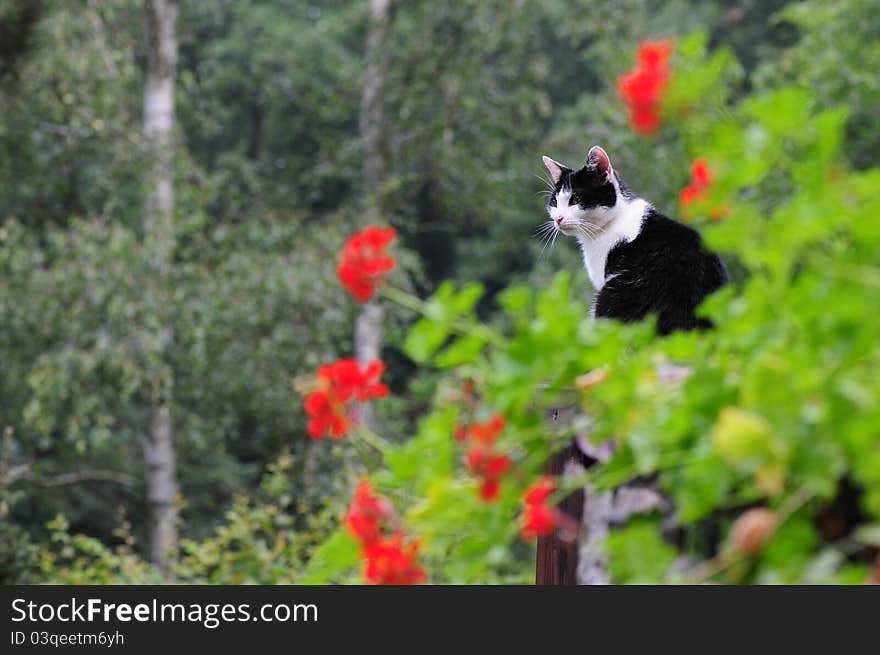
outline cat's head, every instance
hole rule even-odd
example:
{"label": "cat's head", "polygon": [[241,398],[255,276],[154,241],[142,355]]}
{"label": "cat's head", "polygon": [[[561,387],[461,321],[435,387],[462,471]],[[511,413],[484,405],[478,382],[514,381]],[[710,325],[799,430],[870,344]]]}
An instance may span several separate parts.
{"label": "cat's head", "polygon": [[594,146],[590,150],[582,167],[574,170],[546,156],[543,157],[543,162],[550,174],[554,187],[549,197],[547,209],[551,220],[557,230],[569,236],[583,236],[589,238],[606,226],[614,218],[616,206],[625,201],[626,190],[617,176],[605,150],[599,146]]}

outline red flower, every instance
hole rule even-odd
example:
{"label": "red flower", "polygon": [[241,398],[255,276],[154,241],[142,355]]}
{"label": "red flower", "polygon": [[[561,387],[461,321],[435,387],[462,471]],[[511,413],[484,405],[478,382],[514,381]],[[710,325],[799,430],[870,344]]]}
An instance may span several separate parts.
{"label": "red flower", "polygon": [[528,507],[543,504],[555,490],[555,482],[550,476],[542,476],[525,491],[523,495],[523,502]]}
{"label": "red flower", "polygon": [[372,398],[384,397],[389,393],[388,386],[377,381],[385,369],[383,362],[376,360],[362,368],[356,359],[341,359],[331,364],[322,364],[317,371],[318,383],[317,389],[307,396],[304,403],[305,409],[310,419],[307,428],[308,434],[318,441],[327,433],[332,439],[339,439],[349,430],[352,420],[347,405],[353,401],[364,402]]}
{"label": "red flower", "polygon": [[380,540],[382,528],[393,515],[392,508],[386,499],[373,493],[372,486],[368,480],[363,480],[356,489],[348,512],[344,518],[344,524],[351,534],[365,546]]}
{"label": "red flower", "polygon": [[416,540],[410,540],[404,544],[404,534],[399,530],[390,536],[383,537],[383,533],[391,532],[392,524],[397,522],[393,509],[387,499],[379,495],[375,494],[369,481],[363,479],[356,488],[348,511],[344,519],[344,524],[353,537],[359,542],[361,554],[364,559],[364,576],[367,582],[373,584],[417,584],[424,581],[426,577],[425,573],[416,563],[416,557],[421,544]]}
{"label": "red flower", "polygon": [[631,124],[636,132],[647,135],[652,134],[661,126],[661,118],[659,110],[654,104],[643,106],[633,106],[631,110]]}
{"label": "red flower", "polygon": [[481,498],[487,502],[493,502],[498,498],[500,491],[500,478],[508,471],[512,464],[511,458],[506,454],[495,449],[493,445],[504,429],[506,421],[502,415],[496,413],[490,420],[484,423],[474,423],[462,433],[457,430],[455,436],[456,440],[462,441],[469,436],[472,444],[465,455],[465,464],[470,473],[481,480],[479,490]]}
{"label": "red flower", "polygon": [[711,174],[705,159],[699,158],[693,162],[691,170],[692,180],[694,185],[700,188],[705,188],[711,186],[712,182]]}
{"label": "red flower", "polygon": [[310,418],[307,427],[307,432],[313,439],[320,440],[326,432],[332,439],[338,439],[348,432],[350,426],[347,412],[344,406],[333,393],[331,388],[320,388],[305,397],[304,406],[307,414]]}
{"label": "red flower", "polygon": [[498,497],[500,493],[500,482],[495,479],[487,479],[482,481],[479,488],[479,492],[482,499],[488,503],[494,502]]}
{"label": "red flower", "polygon": [[555,507],[547,506],[546,502],[556,488],[554,480],[547,476],[543,476],[526,490],[523,496],[524,509],[520,533],[523,540],[527,541],[554,533],[557,528],[561,528],[571,534],[576,534],[579,526],[575,520]]}
{"label": "red flower", "polygon": [[512,462],[509,456],[505,454],[498,454],[480,445],[474,445],[467,452],[465,458],[466,464],[471,473],[476,476],[488,479],[497,479],[507,471],[511,466]]}
{"label": "red flower", "polygon": [[504,416],[499,414],[494,414],[488,422],[484,423],[473,423],[470,427],[469,433],[472,440],[488,445],[494,443],[504,429],[506,422]]}
{"label": "red flower", "polygon": [[681,190],[680,195],[680,203],[683,207],[693,203],[702,195],[703,191],[693,185],[689,185]]}
{"label": "red flower", "polygon": [[337,273],[341,283],[358,301],[365,302],[372,298],[376,289],[384,280],[385,275],[395,268],[395,260],[384,251],[397,234],[393,227],[383,228],[372,226],[351,236],[346,242],[340,252]]}
{"label": "red flower", "polygon": [[665,68],[672,53],[673,49],[672,45],[667,41],[644,41],[639,46],[637,54],[639,65],[643,68],[648,69]]}
{"label": "red flower", "polygon": [[[694,203],[703,200],[713,183],[712,175],[707,163],[704,158],[698,158],[693,163],[691,169],[691,184],[683,188],[680,193],[680,203],[687,216],[688,212],[688,207]],[[717,207],[711,211],[716,214],[718,219],[724,214]]]}
{"label": "red flower", "polygon": [[417,565],[416,560],[420,546],[418,540],[412,540],[404,545],[402,535],[398,533],[387,539],[374,542],[365,546],[364,551],[366,562],[364,572],[364,577],[369,584],[396,585],[404,585],[419,584],[426,579],[425,571]]}
{"label": "red flower", "polygon": [[637,55],[638,63],[636,68],[621,76],[618,81],[618,92],[630,110],[630,122],[635,131],[642,134],[651,134],[659,128],[661,122],[660,103],[662,95],[671,75],[668,65],[668,61],[673,49],[668,41],[646,42],[639,44]]}

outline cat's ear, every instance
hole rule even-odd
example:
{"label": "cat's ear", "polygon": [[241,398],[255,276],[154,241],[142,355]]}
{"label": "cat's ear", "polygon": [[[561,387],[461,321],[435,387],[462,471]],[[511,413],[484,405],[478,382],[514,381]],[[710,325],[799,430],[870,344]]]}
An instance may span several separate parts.
{"label": "cat's ear", "polygon": [[609,181],[613,178],[614,172],[609,157],[602,147],[596,145],[591,148],[586,159],[585,165],[588,169],[595,170],[601,174],[604,174],[605,178]]}
{"label": "cat's ear", "polygon": [[565,167],[549,157],[545,155],[542,158],[543,163],[550,173],[554,183],[558,183],[564,171]]}

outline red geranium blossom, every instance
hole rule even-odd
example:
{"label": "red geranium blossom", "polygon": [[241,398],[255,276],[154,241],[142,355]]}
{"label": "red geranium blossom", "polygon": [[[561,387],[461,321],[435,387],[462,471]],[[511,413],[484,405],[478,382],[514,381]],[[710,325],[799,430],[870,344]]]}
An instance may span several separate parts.
{"label": "red geranium blossom", "polygon": [[538,537],[551,535],[558,527],[573,535],[577,532],[579,526],[575,520],[555,507],[545,504],[548,499],[556,489],[556,485],[553,479],[547,476],[543,476],[532,485],[523,493],[523,501],[524,509],[520,533],[523,540],[528,541]]}
{"label": "red geranium blossom", "polygon": [[411,540],[405,544],[402,535],[398,533],[387,539],[376,541],[364,547],[364,555],[366,560],[364,574],[366,581],[371,584],[394,585],[405,585],[418,584],[426,580],[426,572],[415,562],[421,544],[416,540]]}
{"label": "red geranium blossom", "polygon": [[[364,560],[364,577],[367,582],[373,584],[418,584],[426,579],[425,571],[416,564],[416,557],[421,544],[416,540],[410,540],[404,544],[404,535],[391,505],[387,499],[374,493],[371,483],[367,480],[362,480],[356,488],[348,511],[344,519],[344,524],[353,537],[359,542],[361,555]],[[393,535],[387,536],[393,529],[397,530]]]}
{"label": "red geranium blossom", "polygon": [[488,503],[494,502],[500,496],[500,481],[496,479],[485,479],[480,483],[479,492],[481,498]]}
{"label": "red geranium blossom", "polygon": [[680,193],[680,203],[685,210],[693,203],[703,199],[713,182],[711,172],[705,159],[699,158],[693,162],[691,169],[691,184],[683,188]]}
{"label": "red geranium blossom", "polygon": [[364,479],[357,487],[353,496],[349,510],[344,519],[344,524],[351,534],[364,546],[374,543],[380,539],[383,527],[394,514],[388,501],[384,498],[375,494],[369,481]]}
{"label": "red geranium blossom", "polygon": [[475,476],[481,479],[479,490],[481,498],[487,502],[492,502],[497,499],[500,492],[500,478],[510,468],[512,461],[507,454],[494,452],[492,449],[480,444],[475,444],[466,452],[465,460],[468,470]]}
{"label": "red geranium blossom", "polygon": [[356,359],[339,359],[331,364],[324,364],[319,367],[317,374],[318,379],[317,388],[305,398],[305,409],[310,419],[307,428],[308,434],[316,440],[327,434],[334,439],[338,439],[348,432],[352,419],[347,405],[353,401],[364,402],[372,398],[385,397],[389,391],[386,385],[377,381],[384,371],[384,364],[377,359],[363,368]]}
{"label": "red geranium blossom", "polygon": [[526,490],[523,496],[524,511],[521,532],[522,540],[529,540],[552,533],[556,526],[556,508],[549,507],[544,504],[546,500],[555,490],[555,483],[550,477],[543,476]]}
{"label": "red geranium blossom", "polygon": [[486,423],[474,423],[466,428],[457,426],[454,436],[457,441],[463,441],[467,438],[471,440],[471,445],[465,455],[465,464],[470,473],[480,479],[479,491],[481,498],[487,502],[494,502],[500,494],[500,479],[508,470],[512,464],[511,458],[506,454],[496,449],[493,445],[503,432],[506,422],[503,415],[495,414]]}
{"label": "red geranium blossom", "polygon": [[475,445],[470,448],[466,455],[466,463],[471,472],[482,477],[491,478],[497,478],[509,469],[511,462],[510,458],[505,454],[496,454],[491,451],[479,445]]}
{"label": "red geranium blossom", "polygon": [[618,91],[630,110],[630,121],[634,131],[648,135],[656,131],[661,124],[660,107],[661,97],[671,75],[668,64],[673,48],[668,41],[651,42],[646,40],[639,45],[637,54],[638,62],[636,67],[618,79]]}
{"label": "red geranium blossom", "polygon": [[304,406],[309,419],[307,430],[308,434],[315,440],[321,440],[326,433],[333,439],[339,439],[347,433],[350,426],[348,414],[344,404],[340,402],[333,392],[327,385],[323,386],[305,397]]}
{"label": "red geranium blossom", "polygon": [[504,416],[500,414],[495,414],[486,423],[474,423],[470,426],[469,433],[471,439],[477,442],[489,445],[495,442],[503,431],[506,424]]}
{"label": "red geranium blossom", "polygon": [[645,41],[639,44],[637,55],[639,64],[642,68],[647,69],[665,68],[672,53],[673,49],[672,44],[664,40],[662,41]]}
{"label": "red geranium blossom", "polygon": [[397,234],[393,227],[383,228],[371,226],[349,237],[340,252],[337,273],[341,283],[358,301],[365,302],[372,298],[377,287],[383,282],[385,275],[395,268],[395,260],[384,251]]}

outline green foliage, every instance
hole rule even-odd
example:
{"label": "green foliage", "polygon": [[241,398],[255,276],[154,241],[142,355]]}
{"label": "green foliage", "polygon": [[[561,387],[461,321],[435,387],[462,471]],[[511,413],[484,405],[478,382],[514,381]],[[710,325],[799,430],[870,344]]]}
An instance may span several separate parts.
{"label": "green foliage", "polygon": [[[617,443],[615,459],[587,476],[598,489],[652,473],[675,504],[682,542],[664,541],[657,517],[644,517],[612,535],[607,544],[614,578],[627,582],[676,581],[698,577],[729,582],[861,582],[867,574],[863,547],[876,544],[880,513],[877,381],[878,224],[877,5],[869,0],[737,3],[637,0],[398,2],[386,48],[389,75],[384,89],[388,175],[382,189],[364,189],[358,128],[366,3],[350,0],[181,3],[174,256],[165,289],[152,281],[142,238],[142,17],[136,4],[122,0],[0,0],[0,428],[11,425],[0,466],[0,579],[33,582],[152,582],[159,576],[141,557],[146,519],[141,487],[102,482],[51,488],[38,482],[54,475],[100,468],[141,479],[145,411],[164,376],[174,376],[174,420],[184,534],[175,579],[200,583],[360,582],[358,547],[338,524],[353,480],[367,468],[421,545],[432,582],[529,582],[534,552],[515,535],[520,493],[536,476],[548,454],[579,432]],[[588,286],[575,248],[566,242],[547,249],[529,236],[544,216],[536,173],[543,152],[574,165],[598,142],[633,189],[673,215],[692,160],[704,156],[713,172],[713,191],[692,212],[710,244],[724,254],[736,284],[705,305],[718,330],[657,340],[650,325],[622,326],[587,319]],[[405,306],[387,313],[385,359],[394,396],[377,404],[377,424],[391,445],[380,452],[362,440],[315,443],[305,437],[303,410],[290,385],[325,361],[351,354],[354,307],[335,280],[334,253],[373,194],[403,238],[389,296]],[[648,140],[631,132],[614,84],[643,38],[672,38],[676,44],[662,130]],[[515,459],[496,504],[483,503],[452,434],[458,425],[496,412],[508,418],[499,446]],[[726,545],[712,569],[685,570],[706,554],[700,533],[709,522],[726,534],[740,508],[761,503],[787,516],[763,552],[747,561],[731,559]],[[832,537],[819,524],[844,479],[861,487],[856,530]],[[578,408],[576,423],[553,419],[555,408]],[[466,383],[478,390],[475,409],[459,402]],[[393,289],[419,288],[431,298],[417,302]],[[160,348],[160,330],[173,328],[173,346]],[[576,379],[589,371],[601,382],[578,388]],[[690,375],[675,383],[665,373],[686,368]],[[720,222],[705,219],[714,208],[727,211]]]}
{"label": "green foliage", "polygon": [[[717,180],[699,215],[718,205],[731,208],[721,221],[698,219],[710,245],[746,269],[743,281],[710,298],[703,310],[718,326],[714,331],[654,338],[651,325],[627,326],[589,319],[567,272],[537,293],[518,285],[499,295],[501,330],[478,351],[465,345],[483,330],[461,292],[444,285],[426,304],[406,343],[410,355],[443,368],[443,354],[455,349],[458,365],[439,385],[434,408],[411,441],[384,454],[385,467],[373,476],[381,490],[405,507],[407,527],[424,538],[424,555],[434,582],[521,581],[528,558],[514,536],[519,492],[536,476],[551,449],[571,437],[576,428],[556,429],[545,417],[574,400],[589,419],[593,440],[613,440],[617,448],[612,460],[589,471],[599,490],[638,475],[657,474],[660,487],[674,502],[677,522],[687,535],[703,523],[752,503],[774,508],[781,522],[765,549],[747,561],[723,549],[711,566],[680,570],[672,561],[697,562],[706,555],[695,539],[674,546],[663,539],[658,521],[637,520],[608,539],[612,574],[621,582],[719,580],[727,582],[856,582],[865,580],[864,552],[857,536],[880,518],[880,452],[876,435],[880,322],[868,309],[880,303],[879,232],[874,217],[880,207],[880,169],[852,172],[841,154],[847,111],[819,108],[802,88],[780,88],[745,98],[721,112],[693,111],[669,125],[693,158],[704,157],[712,164]],[[516,460],[516,471],[505,480],[500,500],[490,505],[480,500],[451,437],[462,408],[448,400],[464,378],[477,383],[480,413],[502,412],[508,424],[500,443]],[[695,79],[681,76],[676,97],[695,107],[724,95],[725,68],[734,64],[727,53],[716,54],[703,63],[699,37],[683,41],[681,56],[695,62]],[[860,514],[846,532],[828,540],[819,524],[846,480],[857,485]],[[607,369],[607,380],[580,392],[574,382],[581,373]],[[670,382],[663,370],[687,371],[683,380]]]}
{"label": "green foliage", "polygon": [[[172,579],[180,584],[290,584],[299,582],[310,557],[320,558],[320,548],[311,553],[316,543],[322,541],[338,518],[330,507],[311,515],[303,529],[295,527],[293,516],[307,509],[300,501],[299,508],[292,494],[289,473],[293,462],[289,453],[284,453],[268,470],[261,483],[259,498],[249,498],[241,494],[225,515],[225,522],[218,526],[214,534],[200,541],[188,539],[181,543],[179,556],[173,568]],[[52,537],[40,550],[31,566],[37,570],[16,572],[20,582],[34,579],[57,584],[155,584],[163,582],[163,575],[136,554],[130,521],[123,519],[113,535],[119,544],[113,549],[97,539],[80,534],[70,534],[69,523],[59,515],[48,524]]]}
{"label": "green foliage", "polygon": [[810,89],[812,97],[819,107],[846,106],[849,112],[846,134],[846,156],[856,167],[865,168],[876,163],[879,142],[876,127],[876,108],[880,99],[880,83],[867,64],[880,59],[880,37],[877,26],[880,19],[880,7],[871,0],[849,0],[831,3],[809,0],[790,4],[776,14],[773,20],[778,25],[795,24],[801,32],[801,38],[776,61],[762,63],[756,73],[757,83],[765,89],[787,83]]}
{"label": "green foliage", "polygon": [[51,533],[51,540],[40,550],[39,567],[42,580],[51,584],[158,584],[163,577],[152,567],[137,556],[130,548],[133,542],[123,526],[116,534],[123,542],[115,549],[108,548],[102,541],[80,534],[70,535],[69,525],[65,518],[59,515],[47,525]]}
{"label": "green foliage", "polygon": [[607,548],[611,573],[614,580],[621,583],[643,584],[652,583],[662,579],[673,563],[676,555],[675,549],[663,541],[659,534],[659,527],[653,522],[643,519],[638,519],[631,522],[625,527],[612,532],[607,539]]}

